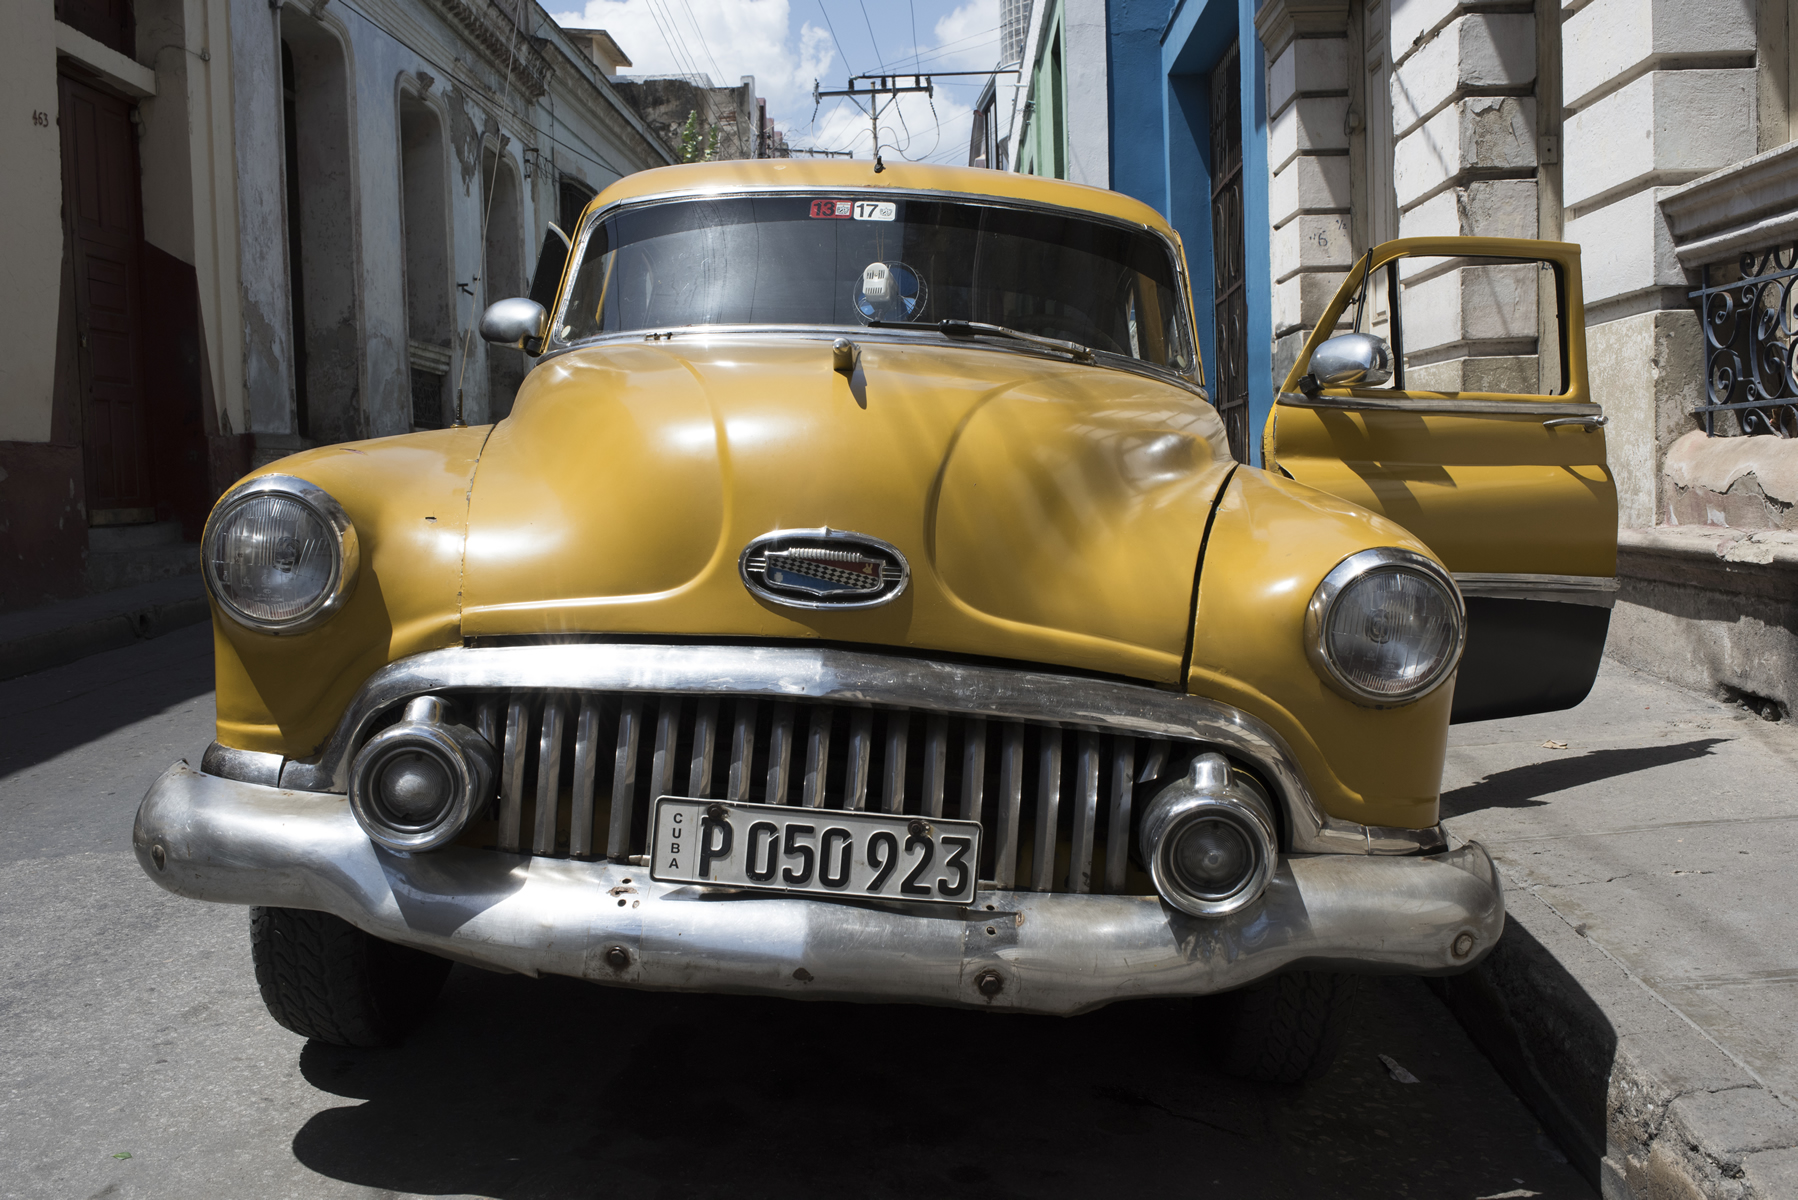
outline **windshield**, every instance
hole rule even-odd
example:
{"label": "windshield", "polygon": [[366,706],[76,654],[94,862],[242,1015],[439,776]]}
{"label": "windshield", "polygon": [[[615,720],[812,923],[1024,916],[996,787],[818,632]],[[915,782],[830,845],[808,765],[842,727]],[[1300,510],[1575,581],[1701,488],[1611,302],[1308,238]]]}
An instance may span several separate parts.
{"label": "windshield", "polygon": [[1167,243],[1149,234],[1070,214],[928,198],[786,195],[683,199],[623,210],[595,223],[586,239],[556,338],[571,343],[608,333],[699,325],[856,326],[887,322],[973,321],[1059,339],[1188,373],[1193,363],[1181,322],[1173,258]]}

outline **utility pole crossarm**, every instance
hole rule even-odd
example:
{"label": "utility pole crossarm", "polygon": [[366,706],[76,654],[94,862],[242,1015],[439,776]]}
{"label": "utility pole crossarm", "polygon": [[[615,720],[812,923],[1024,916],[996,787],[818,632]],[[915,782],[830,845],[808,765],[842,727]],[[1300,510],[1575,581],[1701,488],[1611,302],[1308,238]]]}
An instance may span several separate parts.
{"label": "utility pole crossarm", "polygon": [[[877,173],[884,169],[880,153],[879,130],[879,114],[904,94],[922,93],[933,97],[933,85],[929,75],[922,74],[857,75],[849,77],[847,90],[822,90],[814,81],[814,104],[819,104],[823,98],[849,98],[869,116],[872,128],[875,169]],[[911,83],[903,84],[899,81],[910,78]],[[863,100],[869,101],[864,108]]]}

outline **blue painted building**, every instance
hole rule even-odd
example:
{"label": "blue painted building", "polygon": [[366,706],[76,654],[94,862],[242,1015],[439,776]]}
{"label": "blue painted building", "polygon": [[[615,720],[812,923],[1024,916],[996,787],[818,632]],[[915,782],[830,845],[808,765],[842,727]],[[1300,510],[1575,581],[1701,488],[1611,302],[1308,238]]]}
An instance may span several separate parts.
{"label": "blue painted building", "polygon": [[1180,233],[1192,273],[1195,313],[1207,379],[1239,459],[1250,460],[1273,399],[1273,299],[1269,241],[1266,67],[1254,24],[1258,0],[1038,0],[1031,17],[1009,140],[1013,169],[1105,186],[1138,197],[1162,212]]}

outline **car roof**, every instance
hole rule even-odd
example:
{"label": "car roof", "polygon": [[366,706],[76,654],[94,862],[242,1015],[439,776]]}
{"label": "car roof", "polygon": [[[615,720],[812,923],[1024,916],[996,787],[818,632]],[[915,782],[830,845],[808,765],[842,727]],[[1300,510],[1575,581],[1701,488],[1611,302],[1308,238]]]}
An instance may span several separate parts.
{"label": "car roof", "polygon": [[1133,198],[1113,191],[1043,177],[985,169],[892,161],[877,173],[872,161],[829,159],[753,159],[690,164],[651,169],[626,175],[599,194],[592,203],[593,208],[647,196],[784,187],[826,190],[842,188],[945,192],[1048,204],[1099,214],[1145,226],[1167,237],[1174,234],[1159,212]]}

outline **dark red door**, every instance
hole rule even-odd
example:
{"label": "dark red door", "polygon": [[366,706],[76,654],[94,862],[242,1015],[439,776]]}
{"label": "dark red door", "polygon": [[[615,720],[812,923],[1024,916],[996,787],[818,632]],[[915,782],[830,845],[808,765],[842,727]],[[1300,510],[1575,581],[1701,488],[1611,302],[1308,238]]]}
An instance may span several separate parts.
{"label": "dark red door", "polygon": [[73,258],[84,407],[83,431],[87,504],[93,523],[126,523],[154,518],[148,454],[142,359],[141,215],[137,147],[130,103],[65,75],[59,78],[65,225]]}

